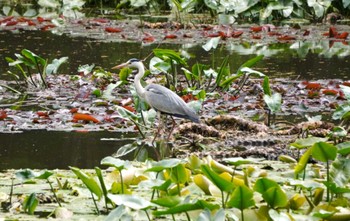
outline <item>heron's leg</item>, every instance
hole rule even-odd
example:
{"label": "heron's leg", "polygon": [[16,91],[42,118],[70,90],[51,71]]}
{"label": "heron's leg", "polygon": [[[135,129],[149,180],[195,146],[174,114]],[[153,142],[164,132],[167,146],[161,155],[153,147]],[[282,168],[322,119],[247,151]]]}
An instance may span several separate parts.
{"label": "heron's leg", "polygon": [[157,137],[160,132],[162,125],[162,123],[161,112],[157,111],[158,119],[159,119],[157,132],[156,133],[152,141],[152,146],[156,146],[154,144],[154,140],[155,141]]}
{"label": "heron's leg", "polygon": [[171,115],[170,117],[172,120],[172,124],[173,124],[168,136],[167,140],[168,142],[173,132],[176,125],[176,123],[173,117]]}

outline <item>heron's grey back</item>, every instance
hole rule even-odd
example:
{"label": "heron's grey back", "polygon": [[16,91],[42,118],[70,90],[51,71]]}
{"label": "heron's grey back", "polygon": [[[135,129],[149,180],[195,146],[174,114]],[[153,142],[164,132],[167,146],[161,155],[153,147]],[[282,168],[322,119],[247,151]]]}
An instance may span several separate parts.
{"label": "heron's grey back", "polygon": [[174,92],[165,87],[155,84],[150,84],[145,87],[145,99],[148,104],[153,108],[160,112],[178,117],[185,118],[193,121],[194,122],[199,123],[199,119],[195,111],[188,107],[186,103]]}

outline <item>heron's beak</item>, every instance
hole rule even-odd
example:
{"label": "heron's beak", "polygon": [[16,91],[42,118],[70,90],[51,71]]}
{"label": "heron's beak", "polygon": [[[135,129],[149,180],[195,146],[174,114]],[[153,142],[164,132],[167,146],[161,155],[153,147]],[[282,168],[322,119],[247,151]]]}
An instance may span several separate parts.
{"label": "heron's beak", "polygon": [[127,61],[126,63],[123,63],[119,65],[113,67],[110,69],[120,69],[127,66],[128,65]]}

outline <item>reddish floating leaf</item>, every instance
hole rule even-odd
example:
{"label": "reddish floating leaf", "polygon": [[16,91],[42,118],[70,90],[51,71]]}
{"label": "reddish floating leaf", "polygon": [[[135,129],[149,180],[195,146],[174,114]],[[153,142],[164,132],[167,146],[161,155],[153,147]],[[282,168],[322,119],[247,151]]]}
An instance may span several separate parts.
{"label": "reddish floating leaf", "polygon": [[344,82],[341,84],[349,87],[350,87],[350,82],[348,81]]}
{"label": "reddish floating leaf", "polygon": [[333,89],[325,89],[321,92],[325,95],[327,95],[336,96],[338,93],[338,91]]}
{"label": "reddish floating leaf", "polygon": [[252,35],[252,38],[255,39],[261,39],[263,37],[260,35]]}
{"label": "reddish floating leaf", "polygon": [[308,98],[312,98],[310,99],[315,98],[319,98],[320,96],[319,92],[314,90],[310,90],[309,92],[308,90]]}
{"label": "reddish floating leaf", "polygon": [[147,43],[151,43],[155,41],[155,38],[149,33],[144,33],[145,35],[142,40],[143,42]]}
{"label": "reddish floating leaf", "polygon": [[278,36],[277,39],[277,40],[281,41],[285,41],[296,40],[296,37],[295,36],[285,35],[280,35],[282,36]]}
{"label": "reddish floating leaf", "polygon": [[78,112],[78,108],[72,108],[70,111],[70,113],[77,113]]}
{"label": "reddish floating leaf", "polygon": [[166,35],[165,35],[164,39],[176,39],[177,37],[177,35],[173,34],[168,34]]}
{"label": "reddish floating leaf", "polygon": [[281,36],[281,33],[274,31],[270,31],[272,32],[268,32],[268,35],[271,36]]}
{"label": "reddish floating leaf", "polygon": [[251,31],[256,32],[261,32],[263,28],[262,26],[254,26],[250,28]]}
{"label": "reddish floating leaf", "polygon": [[40,29],[43,31],[45,31],[50,29],[56,27],[56,26],[52,24],[47,24],[49,25],[46,25]]}
{"label": "reddish floating leaf", "polygon": [[133,107],[127,105],[123,106],[121,106],[131,112],[135,112],[135,109]]}
{"label": "reddish floating leaf", "polygon": [[190,33],[185,33],[184,32],[183,37],[188,38],[192,38],[194,36]]}
{"label": "reddish floating leaf", "polygon": [[13,26],[17,24],[19,22],[15,21],[8,21],[7,23],[6,21],[6,26]]}
{"label": "reddish floating leaf", "polygon": [[30,20],[27,21],[28,26],[36,26],[36,23],[34,21]]}
{"label": "reddish floating leaf", "polygon": [[333,38],[337,36],[338,34],[335,27],[333,26],[329,28],[329,35],[327,35],[331,38]]}
{"label": "reddish floating leaf", "polygon": [[122,29],[113,27],[106,27],[105,30],[106,32],[113,33],[117,33],[122,31]]}
{"label": "reddish floating leaf", "polygon": [[0,120],[5,120],[3,119],[7,118],[7,114],[6,111],[0,111]]}
{"label": "reddish floating leaf", "polygon": [[321,88],[321,84],[319,83],[315,83],[309,82],[307,83],[305,88],[307,89],[314,90],[320,90]]}
{"label": "reddish floating leaf", "polygon": [[349,34],[348,32],[344,32],[342,33],[337,35],[336,38],[339,39],[347,39],[347,38]]}
{"label": "reddish floating leaf", "polygon": [[10,17],[5,17],[4,19],[0,20],[0,23],[5,23],[12,20],[14,17],[12,16],[8,16]]}
{"label": "reddish floating leaf", "polygon": [[234,31],[231,36],[234,38],[236,38],[240,37],[243,33],[243,31]]}
{"label": "reddish floating leaf", "polygon": [[75,113],[73,116],[73,120],[76,121],[82,120],[85,121],[89,121],[89,122],[91,121],[95,123],[99,123],[99,120],[98,120],[94,117],[91,115],[87,114]]}
{"label": "reddish floating leaf", "polygon": [[303,36],[309,36],[310,32],[309,30],[305,30],[303,34]]}
{"label": "reddish floating leaf", "polygon": [[94,22],[103,23],[107,23],[110,21],[108,19],[100,18],[96,18],[92,20]]}
{"label": "reddish floating leaf", "polygon": [[40,111],[38,111],[37,114],[39,117],[48,117],[49,116],[48,112]]}

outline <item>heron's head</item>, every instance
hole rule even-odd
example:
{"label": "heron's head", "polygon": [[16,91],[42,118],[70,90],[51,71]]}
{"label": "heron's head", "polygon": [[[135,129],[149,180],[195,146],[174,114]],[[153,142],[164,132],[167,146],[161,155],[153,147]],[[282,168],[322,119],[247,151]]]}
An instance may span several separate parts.
{"label": "heron's head", "polygon": [[111,68],[114,69],[119,69],[125,67],[136,68],[140,68],[138,67],[143,66],[143,64],[141,60],[134,58],[131,59],[126,62],[121,64]]}

